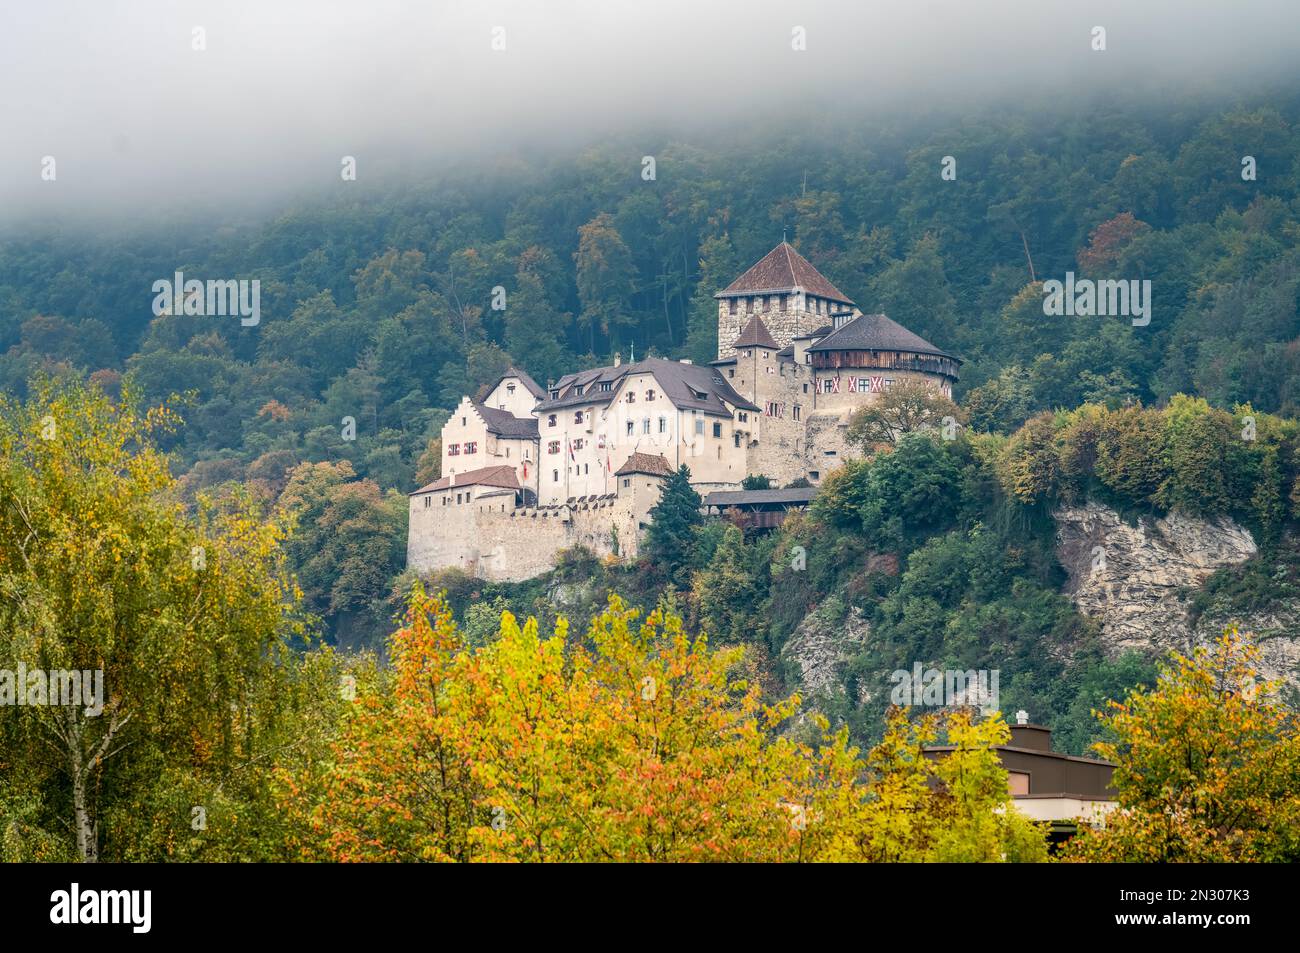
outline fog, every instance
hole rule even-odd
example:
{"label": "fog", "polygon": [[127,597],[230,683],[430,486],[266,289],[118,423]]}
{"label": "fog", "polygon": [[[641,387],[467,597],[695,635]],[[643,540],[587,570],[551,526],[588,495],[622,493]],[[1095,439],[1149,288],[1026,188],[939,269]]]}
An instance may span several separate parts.
{"label": "fog", "polygon": [[[507,151],[581,146],[605,136],[651,128],[691,133],[726,126],[794,132],[811,116],[867,122],[874,111],[904,114],[1039,98],[1065,109],[1082,108],[1106,90],[1206,91],[1247,98],[1274,82],[1291,83],[1300,9],[1295,0],[1053,2],[1049,0],[918,0],[914,2],[750,0],[543,0],[466,2],[378,0],[222,0],[215,2],[144,0],[5,0],[0,27],[0,222],[175,216],[200,208],[241,209],[339,189],[342,156],[355,156],[358,183],[377,183]],[[1106,51],[1091,49],[1094,26],[1106,28]],[[800,26],[807,49],[795,51]]]}

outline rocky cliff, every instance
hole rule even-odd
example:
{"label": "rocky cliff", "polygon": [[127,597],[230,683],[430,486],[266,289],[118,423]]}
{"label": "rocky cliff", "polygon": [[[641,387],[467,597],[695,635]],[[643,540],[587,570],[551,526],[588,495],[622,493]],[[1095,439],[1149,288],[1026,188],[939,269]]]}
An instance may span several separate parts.
{"label": "rocky cliff", "polygon": [[804,619],[782,648],[780,655],[783,662],[792,665],[799,677],[800,686],[807,693],[832,695],[844,692],[845,666],[861,649],[870,633],[870,624],[857,607],[851,608],[845,614],[843,604],[835,597],[831,597]]}
{"label": "rocky cliff", "polygon": [[1116,511],[1097,503],[1057,509],[1057,554],[1069,577],[1065,590],[1080,612],[1099,621],[1106,650],[1116,654],[1128,648],[1188,651],[1193,646],[1214,640],[1230,622],[1260,637],[1265,678],[1282,678],[1300,685],[1295,669],[1300,660],[1300,606],[1284,607],[1255,615],[1235,613],[1228,607],[1212,608],[1194,622],[1189,615],[1190,599],[1215,571],[1244,562],[1257,554],[1257,547],[1249,531],[1229,519],[1203,520],[1173,512],[1161,518],[1142,518],[1134,525],[1124,521]]}

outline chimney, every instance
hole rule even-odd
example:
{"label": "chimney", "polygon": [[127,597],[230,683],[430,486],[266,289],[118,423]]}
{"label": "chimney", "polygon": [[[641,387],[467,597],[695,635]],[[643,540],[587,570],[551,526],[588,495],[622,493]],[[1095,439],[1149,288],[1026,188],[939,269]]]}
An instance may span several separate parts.
{"label": "chimney", "polygon": [[1022,708],[1016,712],[1016,723],[1010,726],[1011,739],[1009,745],[1036,751],[1051,752],[1051,730],[1043,726],[1031,724],[1028,719],[1028,713]]}

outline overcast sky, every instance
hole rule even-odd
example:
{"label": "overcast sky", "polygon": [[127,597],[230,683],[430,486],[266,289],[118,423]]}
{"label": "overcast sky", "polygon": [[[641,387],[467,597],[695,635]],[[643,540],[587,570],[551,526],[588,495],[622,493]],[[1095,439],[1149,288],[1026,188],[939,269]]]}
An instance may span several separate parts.
{"label": "overcast sky", "polygon": [[[1245,96],[1294,67],[1300,24],[1298,0],[1115,0],[1109,3],[1044,0],[642,0],[474,0],[218,0],[1,0],[0,27],[0,222],[77,213],[158,214],[187,205],[258,202],[338,187],[341,156],[356,156],[359,181],[438,167],[449,156],[586,142],[643,125],[681,122],[683,130],[723,121],[796,129],[804,108],[858,117],[875,109],[929,109],[1000,96],[1059,90],[1063,109],[1079,93],[1115,85],[1216,84],[1230,96]],[[1091,51],[1091,29],[1106,27],[1107,51]],[[42,159],[54,156],[56,181],[41,181]],[[806,30],[806,51],[791,49],[795,26]],[[492,49],[494,27],[504,28],[505,50]],[[194,28],[202,28],[207,49],[195,50]]]}

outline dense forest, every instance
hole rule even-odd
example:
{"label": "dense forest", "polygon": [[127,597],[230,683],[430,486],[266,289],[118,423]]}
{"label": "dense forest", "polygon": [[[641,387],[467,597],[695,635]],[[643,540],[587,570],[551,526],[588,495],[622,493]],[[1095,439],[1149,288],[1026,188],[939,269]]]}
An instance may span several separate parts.
{"label": "dense forest", "polygon": [[[1277,414],[1239,483],[1221,485],[1205,511],[1233,513],[1273,540],[1290,525],[1295,413],[1300,402],[1300,251],[1300,100],[1271,96],[1258,102],[1108,103],[1104,111],[1066,116],[1028,109],[806,127],[788,136],[724,130],[690,141],[625,139],[568,154],[527,155],[403,184],[338,183],[339,194],[201,233],[183,219],[106,237],[37,226],[0,243],[0,389],[21,400],[37,378],[88,378],[114,399],[125,389],[146,407],[168,401],[184,424],[155,437],[177,478],[176,497],[193,512],[234,494],[293,516],[283,548],[313,624],[339,645],[380,649],[412,581],[404,572],[406,493],[437,475],[439,430],[449,407],[511,361],[543,381],[621,353],[711,359],[717,347],[715,293],[785,236],[865,311],[880,311],[965,360],[957,393],[973,438],[951,446],[909,448],[842,477],[862,484],[853,504],[837,511],[834,494],[778,537],[746,540],[720,524],[693,528],[689,550],[659,563],[656,572],[606,580],[648,606],[668,592],[688,619],[771,654],[765,677],[782,682],[774,657],[805,611],[868,611],[885,640],[914,652],[930,630],[948,632],[938,651],[974,665],[994,625],[1025,664],[1010,699],[1053,715],[1071,751],[1093,738],[1087,700],[1146,676],[1151,660],[1071,661],[1096,690],[1061,695],[1060,667],[1034,648],[1044,639],[1087,641],[1087,624],[1062,597],[1043,501],[1087,484],[1131,508],[1160,510],[1202,495],[1129,470],[1114,490],[1071,457],[1016,471],[1017,447],[1072,442],[1083,424],[1038,420],[1041,412],[1132,413],[1133,441],[1185,425],[1141,416],[1181,393],[1209,402],[1179,416]],[[1066,275],[1151,280],[1154,311],[1147,327],[1116,318],[1045,318],[1040,283]],[[179,270],[188,277],[260,279],[261,322],[151,313],[152,283]],[[441,579],[466,631],[495,632],[500,608],[543,613],[557,584],[606,572],[577,552],[549,578],[512,588]],[[796,583],[799,599],[773,598],[770,565],[807,524],[837,540]],[[901,560],[899,573],[857,572],[873,551]],[[1016,434],[996,453],[973,437]],[[762,623],[736,607],[772,606]],[[604,595],[587,589],[589,611]],[[912,489],[922,474],[931,496]]]}

